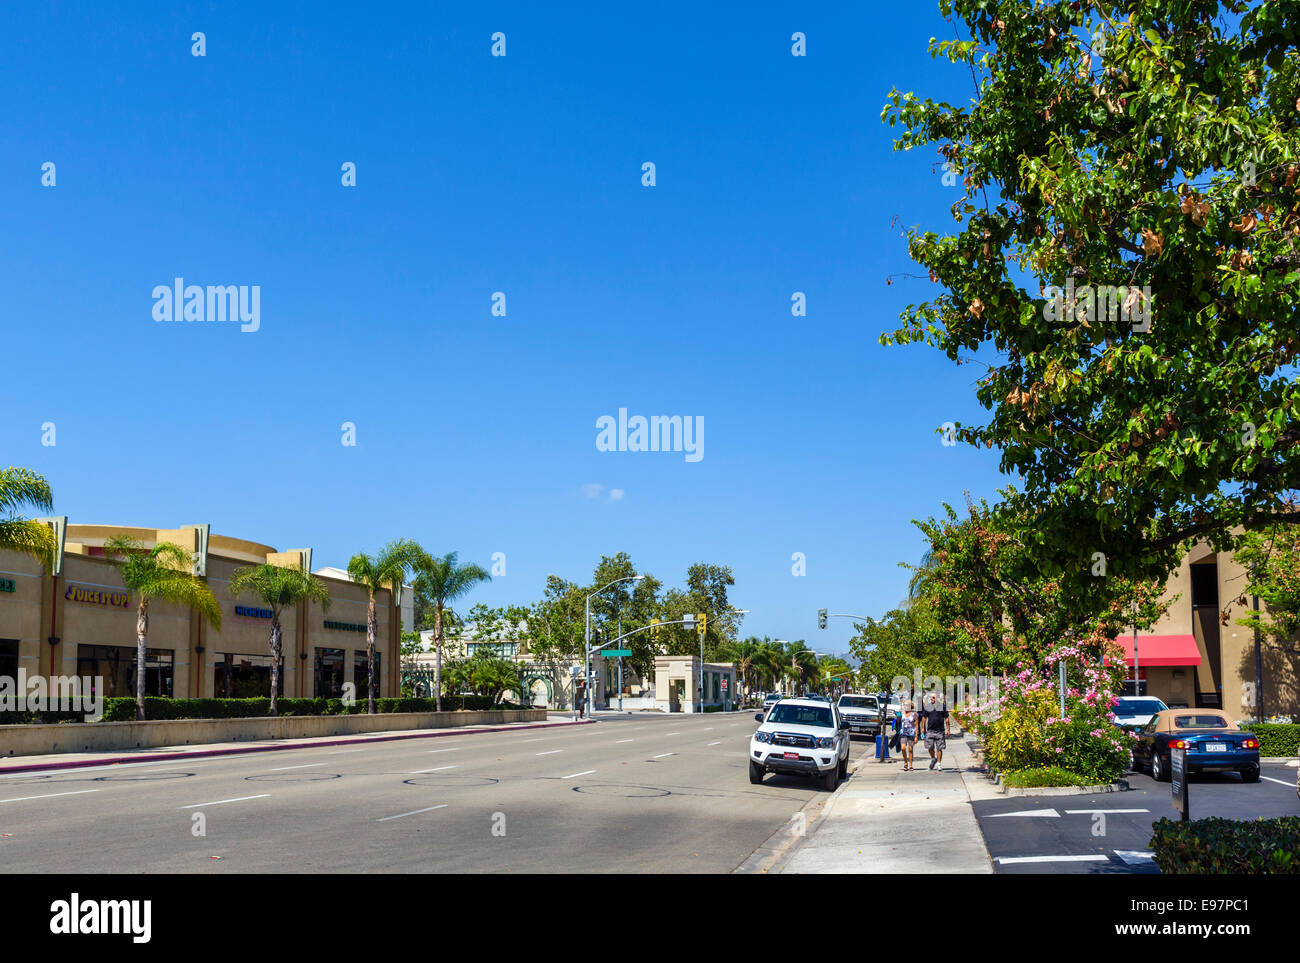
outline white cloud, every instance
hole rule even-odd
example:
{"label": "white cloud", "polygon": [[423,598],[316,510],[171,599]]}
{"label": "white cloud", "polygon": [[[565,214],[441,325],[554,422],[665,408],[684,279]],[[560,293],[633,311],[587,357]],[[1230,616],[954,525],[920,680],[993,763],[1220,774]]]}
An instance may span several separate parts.
{"label": "white cloud", "polygon": [[603,484],[593,483],[589,483],[581,486],[581,492],[584,498],[589,499],[594,499],[600,496],[604,489]]}
{"label": "white cloud", "polygon": [[621,501],[625,493],[622,489],[614,488],[609,491],[609,501]]}

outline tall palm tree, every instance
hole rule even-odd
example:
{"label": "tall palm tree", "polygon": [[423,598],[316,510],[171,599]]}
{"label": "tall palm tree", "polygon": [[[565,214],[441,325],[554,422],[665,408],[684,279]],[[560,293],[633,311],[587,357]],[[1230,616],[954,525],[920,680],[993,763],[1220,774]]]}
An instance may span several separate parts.
{"label": "tall palm tree", "polygon": [[368,594],[367,639],[367,656],[369,681],[368,702],[368,714],[375,714],[375,685],[374,654],[377,619],[375,596],[377,592],[387,588],[396,596],[407,575],[425,554],[418,544],[408,539],[399,539],[388,543],[375,557],[357,552],[348,563],[347,570],[353,581],[366,589]]}
{"label": "tall palm tree", "polygon": [[810,682],[816,673],[817,657],[802,641],[794,641],[787,644],[784,648],[784,671],[786,676],[791,679],[793,685],[798,689],[801,682],[806,681]]}
{"label": "tall palm tree", "polygon": [[126,589],[137,595],[137,652],[136,685],[137,720],[145,721],[146,658],[149,604],[154,600],[174,603],[196,611],[212,628],[220,629],[222,616],[219,604],[204,580],[192,574],[193,557],[191,553],[175,543],[159,542],[151,548],[144,547],[128,536],[114,536],[104,543],[105,558],[116,567]]}
{"label": "tall palm tree", "polygon": [[740,695],[742,702],[748,697],[751,689],[749,683],[751,674],[756,672],[759,662],[762,657],[761,642],[755,637],[750,637],[742,641],[728,641],[722,648],[726,658],[734,663],[740,676],[742,691]]}
{"label": "tall palm tree", "polygon": [[41,475],[24,468],[10,467],[0,472],[0,548],[22,553],[40,560],[47,568],[51,567],[56,547],[54,533],[47,525],[24,518],[20,511],[24,506],[47,512],[53,512],[53,497],[49,484]]}
{"label": "tall palm tree", "polygon": [[417,566],[418,574],[415,584],[416,590],[424,593],[434,606],[435,612],[434,628],[436,709],[441,712],[441,678],[444,606],[467,593],[479,582],[491,580],[491,576],[482,567],[472,563],[460,566],[456,551],[439,558],[422,553]]}
{"label": "tall palm tree", "polygon": [[265,563],[236,570],[229,581],[229,593],[235,598],[248,592],[271,610],[269,643],[272,657],[270,703],[269,715],[273,717],[278,716],[278,693],[282,652],[281,612],[287,606],[294,606],[306,600],[319,602],[327,610],[330,602],[330,594],[327,584],[304,569],[285,567]]}

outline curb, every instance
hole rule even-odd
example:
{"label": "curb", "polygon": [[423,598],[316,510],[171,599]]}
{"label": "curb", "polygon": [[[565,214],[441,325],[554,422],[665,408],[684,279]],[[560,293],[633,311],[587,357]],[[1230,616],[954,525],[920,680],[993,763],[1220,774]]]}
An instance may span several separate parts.
{"label": "curb", "polygon": [[346,738],[291,744],[253,745],[220,749],[188,751],[160,754],[136,754],[84,760],[14,766],[0,766],[0,776],[21,772],[72,769],[151,761],[167,761],[241,754],[415,739],[433,738],[480,733],[518,731],[528,729],[551,728],[594,724],[594,719],[572,722],[544,723],[482,728],[461,727],[457,729],[363,738]]}

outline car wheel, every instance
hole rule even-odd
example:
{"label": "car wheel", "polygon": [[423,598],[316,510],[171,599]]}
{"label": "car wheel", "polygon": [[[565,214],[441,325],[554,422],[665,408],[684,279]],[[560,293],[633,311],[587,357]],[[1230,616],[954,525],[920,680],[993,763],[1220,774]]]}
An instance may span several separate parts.
{"label": "car wheel", "polygon": [[757,765],[752,761],[749,762],[749,777],[751,784],[758,784],[762,782],[765,773],[763,767]]}
{"label": "car wheel", "polygon": [[838,771],[838,778],[843,779],[847,777],[848,756],[846,754],[844,758],[840,760]]}
{"label": "car wheel", "polygon": [[1161,759],[1161,755],[1157,752],[1153,752],[1151,759],[1151,774],[1153,779],[1159,782],[1164,782],[1169,780],[1169,775],[1166,771]]}
{"label": "car wheel", "polygon": [[1260,766],[1256,765],[1242,772],[1242,776],[1243,782],[1250,783],[1256,783],[1260,782],[1261,770]]}
{"label": "car wheel", "polygon": [[825,773],[823,777],[824,788],[829,791],[835,790],[838,784],[840,768],[838,765]]}

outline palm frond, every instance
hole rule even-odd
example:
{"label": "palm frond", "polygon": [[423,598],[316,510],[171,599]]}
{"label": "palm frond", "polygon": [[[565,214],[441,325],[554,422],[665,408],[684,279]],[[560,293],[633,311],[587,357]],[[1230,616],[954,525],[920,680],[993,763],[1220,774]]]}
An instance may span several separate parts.
{"label": "palm frond", "polygon": [[44,477],[28,469],[15,467],[10,467],[0,472],[0,513],[18,513],[23,506],[28,506],[41,511],[49,512],[53,511],[53,498],[51,489]]}
{"label": "palm frond", "polygon": [[6,549],[28,555],[37,559],[48,569],[52,568],[57,545],[53,530],[43,523],[29,520],[0,521],[0,549]]}

